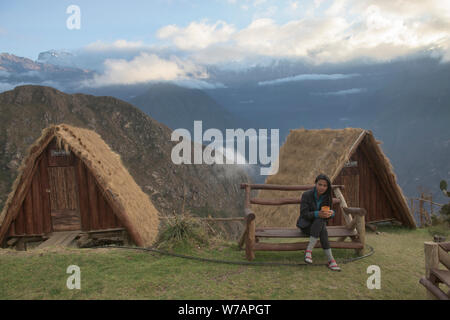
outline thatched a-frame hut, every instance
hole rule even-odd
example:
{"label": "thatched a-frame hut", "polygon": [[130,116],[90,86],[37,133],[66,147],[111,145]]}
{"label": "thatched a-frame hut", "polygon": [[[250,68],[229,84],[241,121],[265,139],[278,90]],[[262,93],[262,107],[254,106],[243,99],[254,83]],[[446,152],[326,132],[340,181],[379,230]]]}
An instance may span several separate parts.
{"label": "thatched a-frame hut", "polygon": [[[355,128],[343,129],[316,129],[312,130],[302,129],[291,130],[280,150],[278,174],[268,176],[265,184],[300,185],[313,185],[316,176],[320,173],[325,173],[330,177],[332,184],[345,186],[343,193],[349,207],[359,207],[367,209],[366,223],[394,219],[411,228],[415,228],[416,224],[402,191],[396,180],[392,165],[379,146],[380,142],[375,139],[371,131]],[[299,212],[299,205],[267,206],[252,205],[252,210],[256,213],[258,226],[295,227]],[[301,197],[302,191],[284,191],[260,190],[257,197],[269,199],[291,197],[289,198]],[[339,205],[335,205],[336,216],[329,221],[329,225],[341,225],[345,224]]]}
{"label": "thatched a-frame hut", "polygon": [[107,230],[124,230],[130,240],[139,246],[150,246],[156,238],[159,224],[158,213],[146,194],[139,187],[124,166],[119,155],[112,151],[99,135],[93,131],[62,124],[45,128],[38,139],[29,149],[27,154],[24,158],[17,177],[0,216],[0,245],[4,245],[10,237],[37,237],[59,231],[101,232]]}

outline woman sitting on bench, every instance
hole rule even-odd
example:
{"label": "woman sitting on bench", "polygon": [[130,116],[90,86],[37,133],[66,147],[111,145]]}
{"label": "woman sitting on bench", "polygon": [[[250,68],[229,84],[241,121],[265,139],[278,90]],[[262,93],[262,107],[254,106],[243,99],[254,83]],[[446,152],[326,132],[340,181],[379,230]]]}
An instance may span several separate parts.
{"label": "woman sitting on bench", "polygon": [[312,189],[304,192],[301,199],[300,210],[300,216],[297,221],[297,226],[301,229],[303,233],[310,236],[310,240],[305,253],[305,262],[311,264],[312,262],[312,250],[320,237],[320,243],[326,254],[328,259],[328,268],[334,271],[339,271],[341,270],[333,257],[328,239],[328,234],[326,226],[328,219],[334,217],[335,213],[330,209],[332,205],[332,191],[330,178],[323,174],[319,174],[315,180],[315,187]]}

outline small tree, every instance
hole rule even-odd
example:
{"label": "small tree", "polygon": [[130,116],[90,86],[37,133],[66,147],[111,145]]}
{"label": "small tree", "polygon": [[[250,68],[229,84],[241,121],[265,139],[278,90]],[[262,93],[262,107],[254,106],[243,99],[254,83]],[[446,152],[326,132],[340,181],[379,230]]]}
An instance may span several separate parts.
{"label": "small tree", "polygon": [[[448,236],[450,233],[450,203],[449,203],[442,206],[439,212],[440,214],[439,216],[433,215],[432,218],[432,226],[429,227],[428,230],[431,235]],[[450,194],[447,190],[447,183],[443,179],[440,183],[440,188],[446,197],[450,197]]]}
{"label": "small tree", "polygon": [[[442,216],[443,220],[449,224],[450,224],[450,203],[446,204],[440,209],[441,218]],[[440,183],[440,188],[444,194],[445,195],[448,197],[450,197],[450,192],[448,191],[447,190],[447,182],[444,180],[443,179]]]}

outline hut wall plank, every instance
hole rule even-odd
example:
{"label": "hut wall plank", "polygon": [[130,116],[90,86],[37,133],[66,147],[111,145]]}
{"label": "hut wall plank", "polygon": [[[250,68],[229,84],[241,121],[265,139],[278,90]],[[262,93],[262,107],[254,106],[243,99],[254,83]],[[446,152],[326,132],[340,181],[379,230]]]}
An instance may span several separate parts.
{"label": "hut wall plank", "polygon": [[114,218],[115,216],[112,210],[104,197],[103,196],[104,201],[106,217],[106,224],[108,228],[113,228],[117,226]]}
{"label": "hut wall plank", "polygon": [[79,196],[79,205],[81,221],[82,230],[87,231],[91,229],[90,219],[89,214],[89,201],[88,188],[87,181],[86,168],[83,162],[78,159],[76,164]]}
{"label": "hut wall plank", "polygon": [[[398,197],[404,197],[394,185],[396,182],[393,174],[383,169],[384,170],[377,170],[376,175],[380,182],[383,187],[383,191],[388,199],[390,207],[392,208],[392,216],[406,225],[415,226],[415,223],[411,217],[410,221],[409,210],[407,204],[403,201],[398,199]],[[363,149],[366,154],[372,159],[383,159],[384,156],[381,154],[379,150],[369,147],[369,141],[363,141],[364,148]],[[408,215],[402,215],[399,211],[404,210],[408,212]],[[380,167],[382,164],[375,163],[376,166]]]}
{"label": "hut wall plank", "polygon": [[366,149],[362,150],[362,148],[366,148],[363,144],[359,147],[361,148],[360,157],[363,169],[362,174],[363,178],[361,182],[362,186],[361,190],[363,190],[360,195],[360,200],[364,207],[368,210],[367,221],[383,220],[394,217],[394,218],[398,219],[398,215],[396,214],[389,197],[386,194],[390,191],[382,189],[384,186],[375,171],[377,169],[369,158],[370,154]]}
{"label": "hut wall plank", "polygon": [[34,232],[35,234],[39,234],[43,233],[43,216],[41,200],[40,181],[40,177],[39,170],[37,170],[33,178],[31,189],[32,189],[32,204],[34,219],[33,217],[34,223]]}
{"label": "hut wall plank", "polygon": [[23,235],[25,232],[25,221],[24,216],[23,203],[19,210],[17,217],[15,221],[15,234],[19,235]]}
{"label": "hut wall plank", "polygon": [[87,179],[89,202],[90,224],[90,229],[93,230],[99,229],[99,223],[98,204],[98,200],[97,189],[95,179],[92,174],[88,169],[87,171]]}
{"label": "hut wall plank", "polygon": [[105,205],[105,200],[101,192],[98,187],[96,188],[97,192],[98,206],[98,211],[99,229],[104,229],[108,227],[107,215]]}
{"label": "hut wall plank", "polygon": [[15,221],[12,221],[11,223],[7,234],[10,236],[14,236],[15,234]]}
{"label": "hut wall plank", "polygon": [[29,188],[29,189],[26,196],[25,195],[24,205],[25,225],[25,234],[34,234],[33,221],[33,208],[32,199],[31,188]]}
{"label": "hut wall plank", "polygon": [[32,177],[37,168],[38,167],[33,165],[33,164],[39,154],[44,150],[52,136],[52,131],[48,130],[46,136],[42,138],[40,145],[34,145],[29,152],[30,156],[27,160],[26,164],[22,173],[22,178],[21,178],[16,191],[14,195],[7,213],[0,227],[0,242],[2,242],[8,230],[10,224],[17,216],[27,194],[29,190],[31,183]]}
{"label": "hut wall plank", "polygon": [[43,152],[42,158],[40,164],[39,171],[41,179],[40,178],[41,199],[42,203],[43,225],[43,233],[50,233],[52,230],[52,225],[50,207],[50,194],[46,191],[50,191],[48,172],[47,170],[48,164],[48,160],[45,152]]}
{"label": "hut wall plank", "polygon": [[94,177],[87,167],[78,159],[77,170],[77,174],[79,186],[78,190],[79,196],[79,204],[82,223],[82,229],[86,231],[91,230],[97,230],[120,227],[122,226],[113,211],[102,192],[97,185]]}

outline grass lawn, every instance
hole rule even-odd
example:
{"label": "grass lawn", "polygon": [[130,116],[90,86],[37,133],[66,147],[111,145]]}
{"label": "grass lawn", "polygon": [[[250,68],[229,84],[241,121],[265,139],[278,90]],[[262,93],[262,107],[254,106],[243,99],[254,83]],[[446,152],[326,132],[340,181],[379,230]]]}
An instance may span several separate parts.
{"label": "grass lawn", "polygon": [[[134,250],[116,249],[89,249],[59,248],[23,251],[0,249],[0,299],[426,299],[425,288],[417,282],[425,272],[424,264],[423,243],[432,239],[425,229],[410,230],[401,228],[384,227],[381,234],[366,232],[366,243],[375,249],[375,253],[368,258],[340,265],[343,272],[332,272],[324,266],[255,266],[235,265],[205,262]],[[245,252],[237,249],[236,243],[225,242],[215,244],[207,248],[176,249],[178,253],[225,260],[245,261]],[[256,252],[255,261],[303,263],[303,251],[288,252]],[[66,272],[68,265],[78,265],[81,271],[81,289],[69,290],[65,284],[69,276]],[[366,283],[369,276],[367,269],[372,264],[381,268],[381,289],[368,289]],[[334,249],[333,253],[337,260],[353,257],[355,251]],[[326,263],[322,249],[314,249],[313,254],[314,263]]]}

